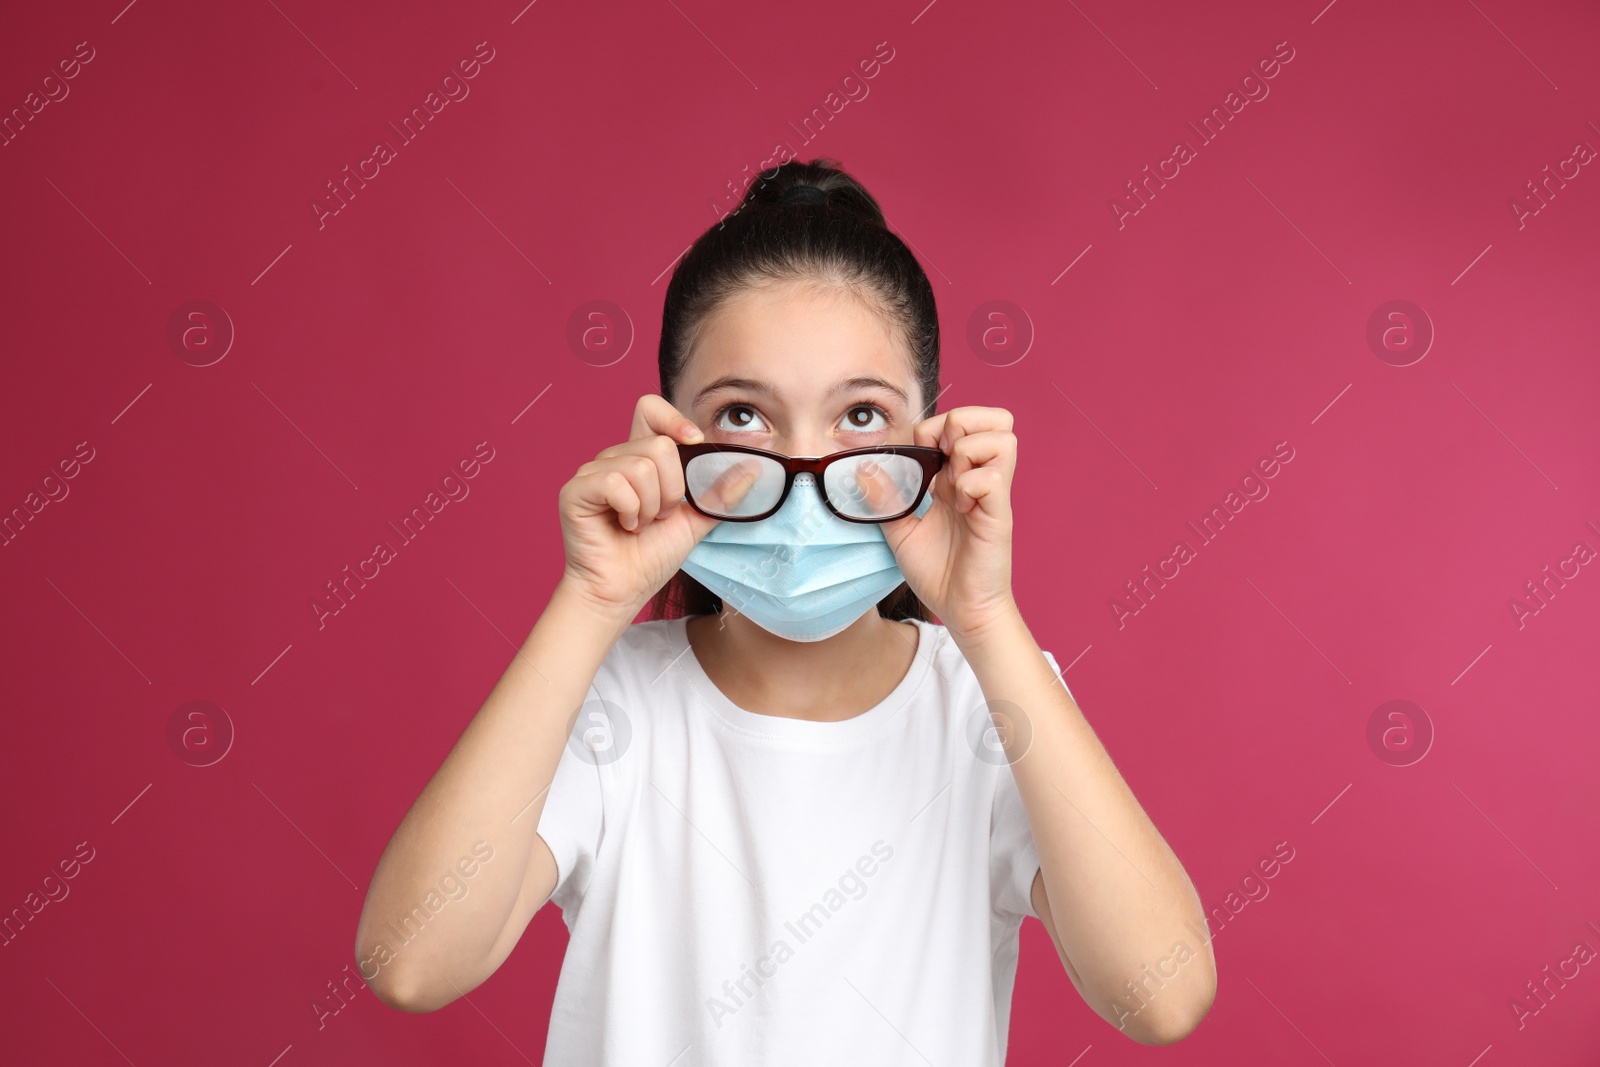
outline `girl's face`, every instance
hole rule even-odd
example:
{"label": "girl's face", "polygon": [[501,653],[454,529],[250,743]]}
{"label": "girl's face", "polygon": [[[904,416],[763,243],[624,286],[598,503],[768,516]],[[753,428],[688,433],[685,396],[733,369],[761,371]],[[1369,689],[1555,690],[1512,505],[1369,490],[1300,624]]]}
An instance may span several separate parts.
{"label": "girl's face", "polygon": [[884,444],[911,444],[923,401],[911,359],[882,319],[845,291],[818,292],[791,282],[745,291],[730,299],[705,325],[669,399],[714,442],[746,444],[791,456],[821,456],[845,449]]}

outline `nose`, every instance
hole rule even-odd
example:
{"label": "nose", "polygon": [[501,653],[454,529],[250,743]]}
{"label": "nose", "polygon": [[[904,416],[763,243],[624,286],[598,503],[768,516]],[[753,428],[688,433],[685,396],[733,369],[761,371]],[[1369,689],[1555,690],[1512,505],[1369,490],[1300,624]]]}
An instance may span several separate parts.
{"label": "nose", "polygon": [[821,457],[839,449],[838,446],[832,442],[823,431],[815,429],[806,429],[783,435],[776,443],[776,450],[792,457]]}

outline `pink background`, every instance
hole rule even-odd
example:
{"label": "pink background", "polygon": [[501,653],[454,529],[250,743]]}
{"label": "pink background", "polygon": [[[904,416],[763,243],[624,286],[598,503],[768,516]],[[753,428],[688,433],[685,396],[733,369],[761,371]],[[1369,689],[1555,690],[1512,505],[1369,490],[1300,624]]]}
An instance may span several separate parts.
{"label": "pink background", "polygon": [[[1581,1064],[1600,1054],[1600,967],[1591,962],[1519,1026],[1512,1002],[1581,943],[1600,951],[1595,689],[1600,567],[1562,561],[1600,546],[1598,169],[1586,164],[1540,205],[1526,185],[1600,139],[1599,14],[1584,3],[1190,4],[632,4],[214,4],[110,1],[12,10],[0,39],[0,107],[10,113],[85,39],[95,55],[0,151],[6,305],[1,510],[20,508],[85,440],[94,457],[0,548],[6,690],[2,911],[18,908],[83,841],[94,856],[0,953],[8,1061],[86,1064],[537,1063],[566,932],[550,907],[471,1002],[419,1017],[388,1010],[363,989],[319,1028],[314,1004],[351,961],[358,910],[382,846],[535,622],[561,564],[555,492],[578,464],[625,434],[634,398],[654,388],[657,330],[668,269],[778,147],[838,159],[876,194],[935,282],[945,337],[942,405],[999,404],[1016,412],[1019,600],[1124,775],[1216,914],[1280,841],[1295,857],[1215,933],[1221,988],[1211,1014],[1183,1044],[1154,1050],[1122,1038],[1078,999],[1037,921],[1027,922],[1010,1038],[1012,1064]],[[495,456],[417,540],[320,628],[310,604],[483,441]],[[321,228],[310,204],[484,40],[495,58]],[[176,709],[198,699],[221,707],[236,736],[221,762],[193,767],[167,731]],[[1282,441],[1294,455],[1211,544],[1187,530]],[[1368,346],[1368,321],[1388,300],[1412,301],[1437,335],[1420,361],[1415,348]],[[1196,124],[1285,40],[1294,57],[1204,146]],[[1434,735],[1424,759],[1401,767],[1414,732],[1369,746],[1368,721],[1389,700],[1412,701]],[[1111,201],[1182,138],[1197,155],[1120,226]],[[1197,556],[1121,625],[1110,604],[1183,537]],[[791,128],[886,41],[893,54],[808,143]],[[168,321],[191,299],[220,306],[237,334],[220,361],[215,320],[173,346]],[[623,310],[594,348],[568,343],[575,315],[596,300]],[[1509,604],[1548,566],[1578,572],[1521,621]],[[998,299],[1018,308],[987,348],[967,343],[973,316]]]}

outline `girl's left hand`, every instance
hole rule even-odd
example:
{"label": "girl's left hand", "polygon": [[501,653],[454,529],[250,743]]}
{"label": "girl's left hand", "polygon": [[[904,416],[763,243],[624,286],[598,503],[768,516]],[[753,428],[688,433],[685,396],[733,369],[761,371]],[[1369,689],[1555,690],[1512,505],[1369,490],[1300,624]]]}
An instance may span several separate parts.
{"label": "girl's left hand", "polygon": [[882,525],[884,534],[911,589],[957,638],[979,634],[994,621],[1016,610],[1011,587],[1012,510],[1009,502],[1017,451],[1011,412],[1001,408],[968,406],[940,413],[915,426],[914,444],[938,448],[949,457],[930,488],[934,503],[923,517],[912,516]]}

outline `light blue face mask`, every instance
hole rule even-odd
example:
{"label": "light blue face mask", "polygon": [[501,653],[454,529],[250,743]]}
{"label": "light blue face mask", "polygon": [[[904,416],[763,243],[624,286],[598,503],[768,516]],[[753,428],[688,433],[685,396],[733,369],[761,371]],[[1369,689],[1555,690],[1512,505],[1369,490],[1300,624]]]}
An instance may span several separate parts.
{"label": "light blue face mask", "polygon": [[[905,579],[879,525],[847,522],[832,514],[822,502],[811,474],[797,474],[787,500],[773,516],[756,522],[720,522],[694,547],[681,569],[722,599],[725,604],[776,635],[798,642],[819,641],[842,631],[873,608]],[[932,505],[931,489],[914,512],[921,517]]]}

